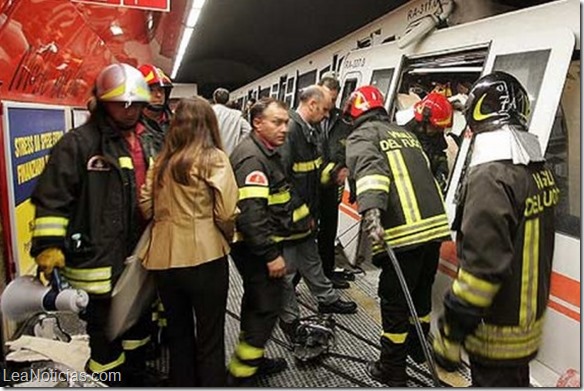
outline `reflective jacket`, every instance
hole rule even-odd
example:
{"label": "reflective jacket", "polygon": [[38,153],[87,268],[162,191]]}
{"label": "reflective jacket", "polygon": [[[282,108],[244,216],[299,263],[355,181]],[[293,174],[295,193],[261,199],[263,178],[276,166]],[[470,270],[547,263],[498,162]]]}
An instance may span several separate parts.
{"label": "reflective jacket", "polygon": [[320,135],[320,129],[316,126],[311,127],[303,120],[297,112],[291,110],[287,136],[285,144],[280,149],[285,172],[291,180],[293,186],[300,198],[300,203],[306,203],[313,218],[317,221],[319,208],[318,199],[318,189],[320,182],[320,170],[323,160],[319,149]]}
{"label": "reflective jacket", "polygon": [[461,195],[453,227],[457,232],[457,250],[460,266],[457,277],[446,299],[447,319],[454,319],[455,324],[465,324],[466,332],[465,348],[474,359],[487,363],[491,362],[526,363],[536,355],[542,334],[543,318],[548,301],[554,244],[554,207],[559,199],[559,191],[552,172],[541,163],[532,163],[528,165],[513,165],[510,160],[484,163],[470,168]]}
{"label": "reflective jacket", "polygon": [[[140,236],[136,191],[132,159],[120,134],[106,123],[104,114],[100,119],[94,114],[87,123],[66,133],[53,148],[47,165],[39,179],[30,199],[36,208],[31,253],[34,257],[47,248],[56,247],[64,251],[66,262],[64,274],[72,285],[94,295],[108,295],[123,269],[125,259],[133,250]],[[150,147],[140,138],[146,165],[151,165]]]}
{"label": "reflective jacket", "polygon": [[323,161],[321,173],[321,184],[325,185],[334,184],[338,171],[346,166],[346,140],[352,129],[351,125],[343,121],[341,114],[341,110],[337,108],[333,108],[330,112],[328,120],[328,128],[322,130],[322,139],[321,137]]}
{"label": "reflective jacket", "polygon": [[230,157],[231,164],[234,171],[239,189],[239,197],[238,206],[241,212],[236,221],[236,230],[235,239],[236,245],[244,243],[247,248],[263,262],[268,263],[281,255],[280,242],[304,238],[310,234],[310,218],[307,205],[301,202],[299,197],[293,194],[290,182],[284,171],[280,155],[277,150],[268,149],[253,132],[237,145]]}
{"label": "reflective jacket", "polygon": [[[425,242],[447,240],[450,236],[448,223],[441,194],[437,184],[430,171],[428,161],[416,136],[403,128],[389,122],[387,115],[374,111],[365,114],[357,119],[354,130],[347,140],[347,161],[349,169],[356,182],[358,210],[363,215],[368,209],[376,208],[381,210],[381,221],[385,230],[385,241],[395,249],[400,250],[412,248]],[[373,256],[384,252],[383,246],[373,246],[372,251]]]}

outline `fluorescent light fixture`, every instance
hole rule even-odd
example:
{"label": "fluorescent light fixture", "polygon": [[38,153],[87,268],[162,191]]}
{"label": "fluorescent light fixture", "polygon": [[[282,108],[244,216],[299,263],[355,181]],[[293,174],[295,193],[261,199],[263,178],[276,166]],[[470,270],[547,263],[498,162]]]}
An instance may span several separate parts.
{"label": "fluorescent light fixture", "polygon": [[113,36],[118,36],[123,34],[123,30],[122,29],[119,25],[115,24],[113,24],[110,26],[110,30]]}
{"label": "fluorescent light fixture", "polygon": [[175,78],[181,65],[183,57],[185,52],[194,30],[194,28],[198,21],[201,12],[206,0],[192,0],[191,8],[184,27],[182,34],[181,40],[175,59],[171,75],[171,79]]}
{"label": "fluorescent light fixture", "polygon": [[186,24],[187,27],[191,27],[191,28],[195,26],[199,18],[201,11],[201,9],[198,9],[192,8],[189,14]]}

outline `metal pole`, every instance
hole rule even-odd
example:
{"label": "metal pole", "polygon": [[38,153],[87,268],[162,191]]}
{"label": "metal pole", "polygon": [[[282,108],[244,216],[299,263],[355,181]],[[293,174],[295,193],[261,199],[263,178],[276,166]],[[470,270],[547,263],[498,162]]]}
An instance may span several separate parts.
{"label": "metal pole", "polygon": [[393,249],[384,240],[384,248],[390,259],[396,273],[407,303],[411,315],[413,319],[416,331],[425,357],[427,361],[435,386],[436,387],[442,387],[438,376],[435,363],[422,329],[420,321],[418,316],[406,281]]}

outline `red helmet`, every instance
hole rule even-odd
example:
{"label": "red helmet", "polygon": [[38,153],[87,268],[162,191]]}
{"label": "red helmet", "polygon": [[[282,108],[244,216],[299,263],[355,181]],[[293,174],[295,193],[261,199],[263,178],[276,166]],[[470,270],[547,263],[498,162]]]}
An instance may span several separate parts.
{"label": "red helmet", "polygon": [[414,104],[414,115],[417,122],[428,122],[435,127],[446,128],[452,126],[453,111],[451,103],[448,100],[442,93],[432,92],[427,95],[424,99]]}
{"label": "red helmet", "polygon": [[384,108],[384,98],[382,93],[375,86],[367,85],[358,88],[354,91],[352,93],[347,100],[344,109],[344,114],[347,114],[354,118],[357,118],[366,112],[376,108]]}
{"label": "red helmet", "polygon": [[153,65],[149,64],[143,64],[138,69],[140,70],[149,86],[156,84],[164,88],[172,88],[173,86],[171,79],[159,68]]}

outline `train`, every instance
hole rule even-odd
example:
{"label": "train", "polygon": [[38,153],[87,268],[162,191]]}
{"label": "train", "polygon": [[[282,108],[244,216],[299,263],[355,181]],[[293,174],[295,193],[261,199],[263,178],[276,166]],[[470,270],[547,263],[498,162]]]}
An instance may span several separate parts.
{"label": "train", "polygon": [[[486,0],[415,0],[408,3],[352,33],[232,92],[232,99],[243,106],[247,100],[267,96],[277,97],[295,108],[301,89],[315,83],[324,73],[333,71],[338,74],[342,89],[337,104],[341,106],[355,88],[368,84],[375,85],[384,93],[386,110],[396,118],[413,103],[418,89],[428,91],[438,89],[450,96],[462,95],[480,76],[495,70],[502,70],[513,74],[526,86],[532,104],[529,131],[538,135],[542,149],[557,178],[562,194],[556,217],[556,243],[554,255],[551,292],[542,348],[532,367],[532,376],[535,384],[553,384],[552,380],[571,368],[580,368],[580,279],[581,271],[580,248],[580,125],[580,3],[575,0],[541,2],[520,8],[501,2]],[[461,110],[455,110],[453,132],[462,137],[462,144],[452,160],[452,168],[445,200],[449,217],[453,218],[455,193],[468,151],[469,139],[464,132],[465,124]],[[435,314],[440,312],[440,303],[457,270],[456,250],[452,241],[442,245],[439,272],[434,288]],[[360,217],[348,200],[348,188],[340,208],[339,240],[350,257],[357,257],[356,224]]]}
{"label": "train", "polygon": [[[580,368],[581,195],[580,184],[580,86],[581,6],[578,0],[411,0],[387,14],[334,42],[280,68],[231,92],[231,98],[242,109],[249,100],[271,95],[296,107],[300,90],[318,81],[326,72],[336,72],[342,85],[336,106],[341,106],[355,88],[368,84],[376,85],[384,94],[386,110],[398,120],[421,92],[439,89],[452,97],[463,96],[468,87],[481,76],[495,70],[504,70],[516,76],[527,88],[533,106],[528,130],[538,135],[543,151],[556,176],[562,195],[557,209],[556,236],[551,292],[542,348],[531,370],[533,385],[550,386],[568,370]],[[81,0],[0,0],[0,228],[0,290],[15,276],[30,273],[35,263],[28,255],[34,212],[29,199],[34,183],[44,168],[51,148],[65,131],[83,122],[89,114],[86,107],[94,79],[103,67],[113,62],[124,62],[134,65],[153,63],[168,71],[178,52],[181,24],[188,16],[190,0],[172,0],[171,12],[161,13],[149,9],[110,7]],[[460,107],[456,107],[453,131],[463,142],[451,156],[451,173],[445,199],[449,218],[453,215],[454,195],[463,170],[469,141]],[[357,240],[360,216],[349,202],[347,187],[340,207],[339,244],[351,260],[361,256]],[[440,303],[457,270],[457,259],[454,241],[442,244],[439,272],[434,287],[434,315],[441,312]],[[196,94],[196,85],[184,85],[173,90],[186,95]],[[3,341],[14,333],[14,325],[2,322]]]}

